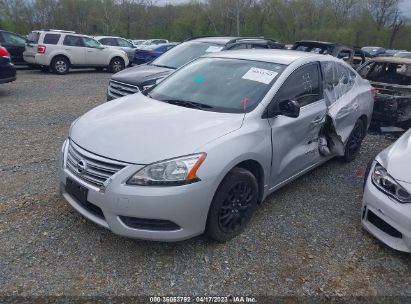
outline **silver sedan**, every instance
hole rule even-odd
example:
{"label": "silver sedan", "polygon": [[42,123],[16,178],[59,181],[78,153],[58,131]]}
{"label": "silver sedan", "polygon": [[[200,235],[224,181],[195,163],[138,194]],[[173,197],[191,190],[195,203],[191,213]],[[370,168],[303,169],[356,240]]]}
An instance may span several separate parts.
{"label": "silver sedan", "polygon": [[411,152],[411,128],[393,144],[383,151],[373,160],[369,164],[366,172],[363,202],[362,223],[366,230],[383,242],[394,249],[406,252],[411,252],[411,164],[410,160]]}
{"label": "silver sedan", "polygon": [[243,50],[208,54],[184,66],[150,89],[103,104],[86,113],[73,123],[61,152],[60,179],[62,192],[67,201],[86,218],[118,234],[135,238],[171,241],[186,239],[204,233],[216,241],[226,241],[240,234],[249,222],[258,204],[271,193],[321,164],[336,156],[345,161],[354,160],[369,124],[373,106],[373,91],[368,81],[364,80],[350,67],[340,60],[330,56],[284,50]]}

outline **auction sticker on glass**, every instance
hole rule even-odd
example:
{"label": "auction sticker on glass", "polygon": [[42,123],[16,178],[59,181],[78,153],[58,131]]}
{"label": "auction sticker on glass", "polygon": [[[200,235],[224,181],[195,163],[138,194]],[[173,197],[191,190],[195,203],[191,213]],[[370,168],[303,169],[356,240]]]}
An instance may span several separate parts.
{"label": "auction sticker on glass", "polygon": [[242,79],[245,79],[254,81],[266,84],[268,84],[279,74],[276,72],[264,69],[253,67],[247,72],[247,73],[243,75]]}

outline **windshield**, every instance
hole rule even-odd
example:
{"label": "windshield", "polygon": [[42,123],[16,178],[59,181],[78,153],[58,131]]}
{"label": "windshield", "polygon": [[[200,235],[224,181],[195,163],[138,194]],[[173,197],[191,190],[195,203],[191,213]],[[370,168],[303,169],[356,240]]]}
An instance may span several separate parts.
{"label": "windshield", "polygon": [[278,76],[287,66],[280,64],[247,60],[217,58],[200,58],[179,70],[160,83],[149,92],[148,96],[154,99],[178,105],[199,108],[205,110],[218,112],[239,113],[248,112],[254,109],[266,94]]}
{"label": "windshield", "polygon": [[221,51],[224,46],[211,43],[201,42],[196,42],[192,41],[183,43],[175,47],[158,58],[152,62],[153,65],[169,67],[170,68],[176,69],[193,60],[207,53]]}

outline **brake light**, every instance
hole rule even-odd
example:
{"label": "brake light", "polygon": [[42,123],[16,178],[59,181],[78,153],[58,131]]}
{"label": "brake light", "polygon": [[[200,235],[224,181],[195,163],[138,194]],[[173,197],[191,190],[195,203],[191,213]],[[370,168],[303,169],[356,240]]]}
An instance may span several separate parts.
{"label": "brake light", "polygon": [[42,54],[44,54],[46,50],[46,46],[44,45],[38,45],[37,48],[37,53]]}
{"label": "brake light", "polygon": [[376,95],[378,92],[377,88],[376,88],[372,86],[371,87],[371,93],[374,100],[376,96]]}
{"label": "brake light", "polygon": [[0,48],[0,57],[3,57],[10,58],[10,56],[8,52],[5,48],[1,47]]}

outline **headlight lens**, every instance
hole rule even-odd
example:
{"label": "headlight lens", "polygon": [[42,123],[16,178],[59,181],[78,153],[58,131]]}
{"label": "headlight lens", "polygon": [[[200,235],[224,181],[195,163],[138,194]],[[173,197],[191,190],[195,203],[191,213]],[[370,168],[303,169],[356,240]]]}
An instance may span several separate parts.
{"label": "headlight lens", "polygon": [[151,164],[143,168],[130,177],[126,184],[132,185],[151,186],[168,186],[188,184],[200,180],[196,174],[198,169],[207,156],[204,152],[199,154],[191,155]]}
{"label": "headlight lens", "polygon": [[405,189],[392,177],[388,173],[384,167],[383,168],[378,162],[375,167],[371,177],[373,182],[375,186],[388,195],[392,197],[401,203],[411,203],[411,196],[409,192]]}

